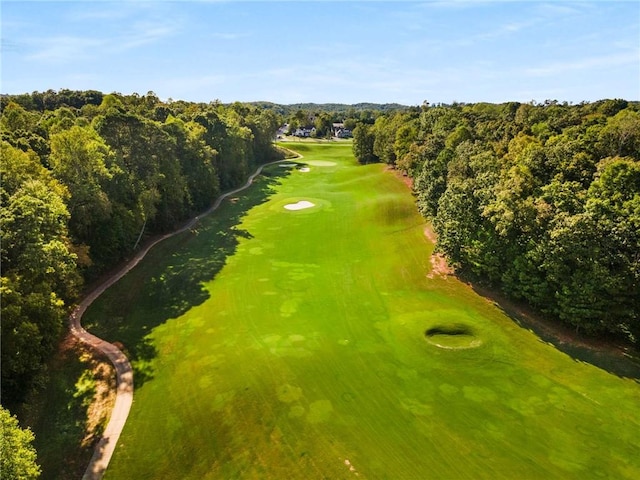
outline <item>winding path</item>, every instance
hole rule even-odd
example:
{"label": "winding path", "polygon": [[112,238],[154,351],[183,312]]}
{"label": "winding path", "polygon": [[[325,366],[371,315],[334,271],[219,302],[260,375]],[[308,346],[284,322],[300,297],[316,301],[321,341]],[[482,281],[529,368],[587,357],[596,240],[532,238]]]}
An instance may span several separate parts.
{"label": "winding path", "polygon": [[[81,341],[107,356],[116,369],[116,398],[109,422],[95,448],[93,455],[83,476],[83,480],[100,480],[105,472],[115,449],[117,442],[126,422],[133,400],[133,372],[130,362],[123,352],[114,345],[87,332],[81,325],[82,316],[91,303],[139,263],[154,246],[166,239],[191,229],[200,219],[216,210],[224,199],[249,187],[266,166],[287,161],[288,160],[278,160],[260,165],[243,186],[220,195],[212,206],[205,212],[194,218],[181,228],[173,232],[157,238],[146,246],[130,261],[121,269],[89,293],[74,310],[69,318],[70,332]],[[296,158],[302,158],[301,154]]]}

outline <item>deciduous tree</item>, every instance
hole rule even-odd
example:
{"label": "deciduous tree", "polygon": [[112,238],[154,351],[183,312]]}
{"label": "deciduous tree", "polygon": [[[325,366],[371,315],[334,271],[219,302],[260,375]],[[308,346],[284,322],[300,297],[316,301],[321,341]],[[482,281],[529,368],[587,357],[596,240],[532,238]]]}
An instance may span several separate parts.
{"label": "deciduous tree", "polygon": [[36,479],[40,476],[41,470],[39,466],[36,462],[37,458],[36,452],[32,444],[34,436],[30,429],[22,429],[19,425],[18,420],[13,416],[5,408],[0,406],[0,474],[3,480],[29,480]]}

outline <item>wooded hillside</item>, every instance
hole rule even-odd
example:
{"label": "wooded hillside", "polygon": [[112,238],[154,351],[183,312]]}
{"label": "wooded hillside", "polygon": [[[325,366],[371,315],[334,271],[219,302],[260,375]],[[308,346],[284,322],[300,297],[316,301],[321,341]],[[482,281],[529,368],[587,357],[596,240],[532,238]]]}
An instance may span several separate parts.
{"label": "wooded hillside", "polygon": [[0,121],[1,134],[2,176],[0,225],[3,237],[1,254],[2,270],[2,403],[9,406],[21,401],[58,341],[64,319],[80,292],[84,281],[93,279],[133,253],[145,237],[174,229],[186,219],[208,208],[219,194],[242,183],[254,165],[274,159],[278,154],[271,143],[280,121],[274,112],[247,105],[196,104],[185,102],[162,103],[152,92],[144,96],[63,90],[3,97]]}
{"label": "wooded hillside", "polygon": [[458,273],[500,288],[510,296],[524,300],[542,312],[592,334],[615,333],[636,342],[640,337],[640,104],[620,100],[605,100],[575,105],[546,102],[542,104],[485,104],[423,105],[421,112],[398,113],[379,117],[373,125],[360,124],[354,131],[354,153],[362,163],[381,161],[394,166],[413,178],[418,207],[425,217],[431,219],[438,235],[438,250],[445,254]]}

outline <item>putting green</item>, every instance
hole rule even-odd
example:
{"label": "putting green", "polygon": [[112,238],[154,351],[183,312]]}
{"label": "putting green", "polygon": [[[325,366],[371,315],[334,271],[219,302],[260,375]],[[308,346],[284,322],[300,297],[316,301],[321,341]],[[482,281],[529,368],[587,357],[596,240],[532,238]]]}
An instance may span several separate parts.
{"label": "putting green", "polygon": [[313,166],[324,167],[328,167],[337,166],[336,162],[329,161],[323,160],[310,160],[306,163]]}
{"label": "putting green", "polygon": [[[357,166],[348,144],[326,145],[295,144],[304,156],[295,168],[268,167],[260,181],[189,232],[161,244],[133,271],[95,303],[84,317],[94,332],[124,344],[134,363],[136,388],[133,408],[105,478],[110,479],[314,479],[318,478],[421,479],[495,479],[640,478],[640,386],[632,379],[622,378],[571,358],[517,325],[498,308],[453,278],[428,278],[432,246],[423,234],[424,224],[405,185],[380,165]],[[305,201],[315,207],[290,212],[283,206]]]}

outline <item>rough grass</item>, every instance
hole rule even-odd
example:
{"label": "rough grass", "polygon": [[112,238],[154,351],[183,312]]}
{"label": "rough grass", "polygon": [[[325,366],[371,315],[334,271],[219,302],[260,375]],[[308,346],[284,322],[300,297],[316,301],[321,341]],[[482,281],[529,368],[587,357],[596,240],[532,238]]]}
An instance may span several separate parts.
{"label": "rough grass", "polygon": [[[107,473],[106,479],[173,478],[189,479],[248,478],[495,479],[640,478],[639,383],[576,361],[515,324],[493,305],[453,278],[428,278],[432,246],[423,234],[424,224],[405,185],[379,165],[357,166],[348,144],[300,144],[286,146],[301,151],[311,171],[271,166],[258,184],[199,225],[197,231],[172,239],[152,251],[148,259],[107,292],[85,315],[93,330],[123,344],[132,357],[136,371],[135,405]],[[438,349],[425,340],[425,332],[437,326],[465,324],[483,344],[471,349]],[[288,212],[283,205],[308,199],[317,207]]]}
{"label": "rough grass", "polygon": [[42,388],[33,393],[28,400],[24,413],[25,421],[33,430],[35,434],[34,445],[38,454],[37,462],[42,468],[41,480],[68,480],[80,478],[84,472],[93,452],[93,445],[103,430],[114,402],[115,374],[109,361],[92,357],[70,334],[61,344],[60,349],[47,366],[47,375]]}

